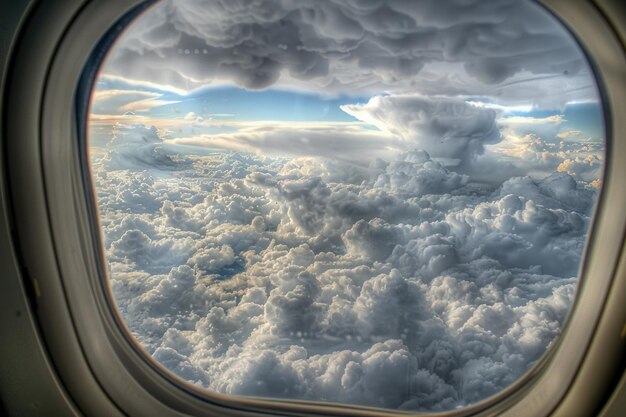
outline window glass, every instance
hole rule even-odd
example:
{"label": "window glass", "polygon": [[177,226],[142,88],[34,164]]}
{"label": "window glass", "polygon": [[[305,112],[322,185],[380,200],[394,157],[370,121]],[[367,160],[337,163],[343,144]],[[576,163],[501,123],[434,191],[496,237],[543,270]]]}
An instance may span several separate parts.
{"label": "window glass", "polygon": [[559,22],[538,5],[527,1],[285,0],[172,0],[159,2],[137,18],[117,39],[100,68],[91,99],[88,142],[112,296],[129,330],[147,353],[176,375],[209,391],[232,395],[335,402],[397,410],[432,411],[462,407],[488,397],[509,386],[533,366],[559,335],[576,293],[578,272],[602,176],[605,146],[601,106],[594,77],[579,46]]}

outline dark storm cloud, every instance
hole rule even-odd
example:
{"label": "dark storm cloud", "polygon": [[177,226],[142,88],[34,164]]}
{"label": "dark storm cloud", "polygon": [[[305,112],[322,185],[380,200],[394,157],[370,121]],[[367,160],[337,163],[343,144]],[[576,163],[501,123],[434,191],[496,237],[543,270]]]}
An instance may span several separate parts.
{"label": "dark storm cloud", "polygon": [[[330,0],[312,1],[295,0],[277,1],[190,0],[186,1],[166,1],[150,10],[129,29],[111,53],[105,68],[106,73],[137,80],[145,80],[189,90],[218,81],[231,81],[243,87],[254,89],[266,88],[281,80],[281,84],[304,87],[310,81],[308,88],[348,92],[360,89],[417,89],[429,94],[436,87],[439,94],[497,94],[486,87],[512,80],[559,78],[553,86],[554,96],[590,86],[588,78],[576,75],[587,67],[580,50],[563,28],[538,6],[527,1],[501,0],[472,2],[431,0],[415,2],[399,0],[334,1]],[[523,95],[525,90],[502,86],[500,94]],[[539,98],[538,90],[531,93]]]}

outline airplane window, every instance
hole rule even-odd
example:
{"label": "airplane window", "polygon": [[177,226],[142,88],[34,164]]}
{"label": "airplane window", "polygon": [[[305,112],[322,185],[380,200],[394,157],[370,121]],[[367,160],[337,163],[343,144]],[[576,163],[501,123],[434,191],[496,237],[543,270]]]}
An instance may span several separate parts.
{"label": "airplane window", "polygon": [[530,1],[286,0],[282,1],[168,0],[159,2],[135,19],[108,50],[93,88],[87,129],[92,180],[96,191],[112,298],[133,338],[155,359],[180,378],[210,392],[239,396],[341,403],[404,411],[439,411],[465,407],[500,392],[528,372],[559,336],[576,295],[579,268],[602,179],[605,148],[603,113],[595,79],[583,52],[565,27],[543,8]]}

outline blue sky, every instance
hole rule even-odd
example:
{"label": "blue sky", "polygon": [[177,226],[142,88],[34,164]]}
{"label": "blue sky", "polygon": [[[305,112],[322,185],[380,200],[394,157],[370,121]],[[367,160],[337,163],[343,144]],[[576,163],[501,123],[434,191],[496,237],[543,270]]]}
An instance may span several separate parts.
{"label": "blue sky", "polygon": [[[207,134],[237,130],[233,123],[240,122],[269,121],[294,122],[342,122],[349,123],[360,122],[365,129],[375,129],[375,127],[361,122],[353,116],[342,110],[340,106],[348,104],[365,104],[371,99],[371,95],[330,95],[283,89],[269,89],[255,91],[235,86],[223,86],[201,89],[189,94],[179,94],[151,88],[132,88],[132,91],[140,91],[154,95],[155,99],[166,104],[158,104],[132,113],[156,124],[161,124],[168,120],[187,120],[169,131],[169,138],[183,137],[200,133]],[[560,115],[564,118],[560,126],[560,131],[579,131],[578,139],[602,140],[604,133],[601,105],[597,102],[567,103],[564,108],[532,108],[520,110],[516,106],[499,108],[501,118],[520,116],[540,119]],[[102,92],[131,90],[128,84],[118,81],[104,78],[99,83],[96,91]],[[116,110],[107,112],[110,116],[122,115],[126,112],[121,104]],[[107,113],[101,110],[96,99],[93,114]],[[106,140],[106,129],[102,129],[105,136],[94,144],[100,144]],[[220,121],[230,123],[227,125],[219,125]],[[206,122],[204,126],[197,122]]]}
{"label": "blue sky", "polygon": [[[155,118],[175,118],[193,111],[200,116],[222,118],[227,117],[231,120],[243,120],[248,121],[259,120],[302,121],[354,121],[354,118],[342,111],[339,107],[341,105],[367,102],[371,96],[362,94],[354,96],[350,95],[325,95],[293,90],[281,89],[250,90],[236,86],[220,86],[200,89],[189,94],[182,94],[145,88],[140,90],[160,95],[159,100],[171,101],[175,103],[158,106],[151,109],[145,114]],[[97,91],[138,89],[118,80],[104,78],[98,83]]]}
{"label": "blue sky", "polygon": [[185,114],[190,111],[201,114],[232,114],[233,120],[248,120],[313,121],[351,121],[355,119],[339,109],[339,105],[366,102],[370,99],[366,96],[330,98],[315,94],[294,91],[270,89],[259,91],[251,91],[236,87],[222,87],[202,90],[183,98],[179,105],[164,106],[158,109],[163,113],[154,115],[171,116],[171,112],[177,110]]}
{"label": "blue sky", "polygon": [[[317,94],[312,92],[270,88],[262,90],[251,90],[231,85],[203,88],[188,94],[179,94],[156,88],[137,87],[120,79],[101,77],[95,91],[120,90],[138,90],[159,95],[159,100],[170,101],[174,103],[152,107],[144,115],[154,118],[178,118],[192,112],[205,118],[227,118],[231,120],[252,121],[256,120],[354,122],[354,117],[341,110],[340,105],[365,103],[374,95],[370,94]],[[509,110],[503,107],[505,116],[523,116],[541,118],[561,114],[566,118],[563,129],[583,131],[588,136],[601,137],[603,133],[602,108],[597,100],[580,102],[573,101],[560,108],[542,108],[530,106],[526,109],[520,110],[513,104]],[[96,107],[93,112],[100,113]],[[117,113],[124,113],[118,109]]]}

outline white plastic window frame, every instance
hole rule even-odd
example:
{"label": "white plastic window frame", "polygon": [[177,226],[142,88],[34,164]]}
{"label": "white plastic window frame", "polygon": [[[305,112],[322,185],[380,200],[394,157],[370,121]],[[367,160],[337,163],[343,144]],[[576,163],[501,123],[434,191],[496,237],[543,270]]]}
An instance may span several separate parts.
{"label": "white plastic window frame", "polygon": [[[111,298],[103,266],[103,256],[85,147],[85,92],[77,90],[93,52],[104,54],[106,50],[98,49],[104,35],[123,28],[131,16],[147,4],[139,0],[116,0],[98,1],[68,0],[61,2],[43,1],[36,5],[24,29],[9,78],[5,154],[16,239],[25,277],[37,290],[32,292],[35,313],[46,348],[61,382],[77,408],[86,415],[129,416],[254,416],[272,414],[306,416],[334,415],[353,416],[414,415],[418,413],[384,411],[348,405],[233,397],[201,390],[176,377],[148,356],[127,332]],[[434,416],[503,415],[511,416],[588,415],[601,406],[605,385],[621,363],[624,339],[621,335],[626,307],[619,297],[626,292],[626,268],[623,257],[626,204],[626,164],[616,162],[617,155],[626,155],[626,118],[610,116],[625,113],[626,97],[623,87],[625,63],[623,47],[597,6],[587,1],[545,0],[540,2],[554,13],[575,34],[593,66],[602,95],[606,121],[607,151],[604,183],[582,263],[578,294],[564,331],[542,360],[516,383],[495,396],[462,409],[430,414]]]}

